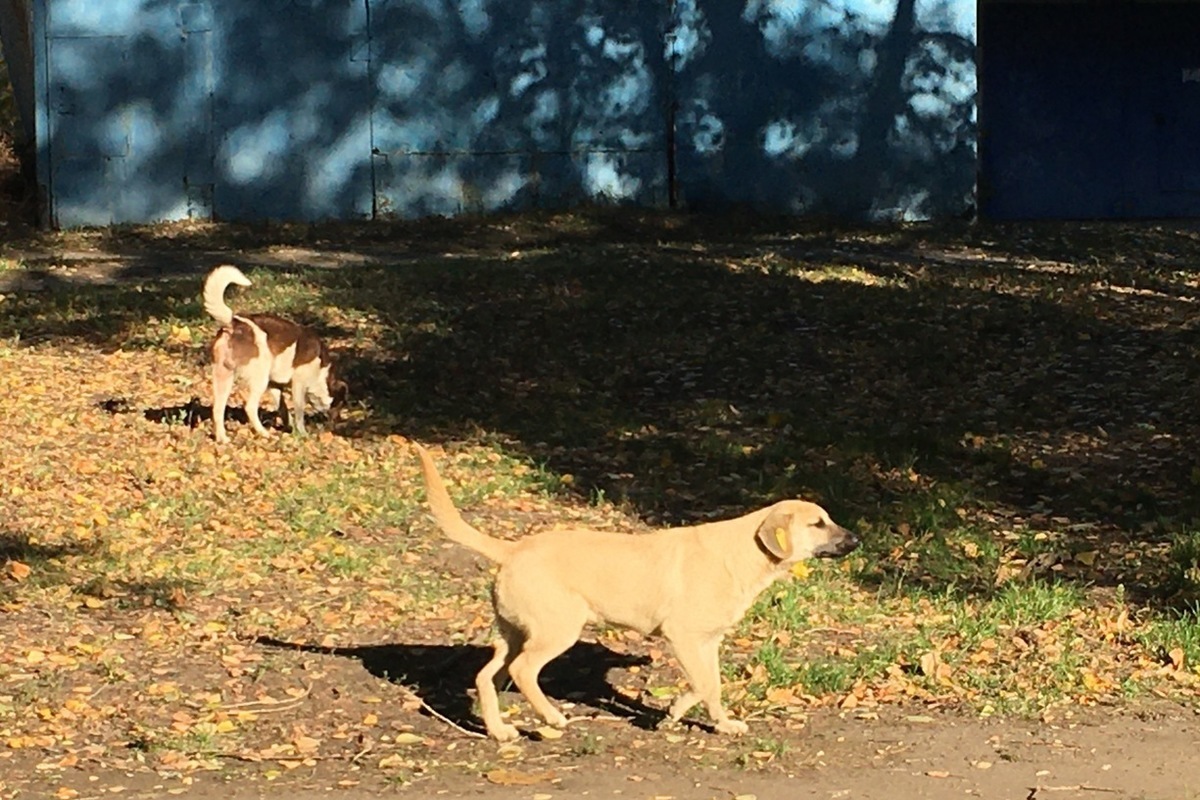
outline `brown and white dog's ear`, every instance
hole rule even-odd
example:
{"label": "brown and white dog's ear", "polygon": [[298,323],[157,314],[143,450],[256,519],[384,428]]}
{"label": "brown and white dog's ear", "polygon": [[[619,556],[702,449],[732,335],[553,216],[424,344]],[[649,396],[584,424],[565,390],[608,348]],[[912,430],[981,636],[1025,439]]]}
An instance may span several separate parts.
{"label": "brown and white dog's ear", "polygon": [[339,379],[334,379],[331,384],[330,388],[331,400],[331,405],[329,413],[329,418],[331,422],[337,422],[340,418],[342,410],[349,404],[349,387],[346,381]]}
{"label": "brown and white dog's ear", "polygon": [[756,539],[765,552],[778,562],[786,561],[793,553],[793,546],[791,534],[792,513],[782,510],[776,510],[771,512],[758,528],[756,532]]}

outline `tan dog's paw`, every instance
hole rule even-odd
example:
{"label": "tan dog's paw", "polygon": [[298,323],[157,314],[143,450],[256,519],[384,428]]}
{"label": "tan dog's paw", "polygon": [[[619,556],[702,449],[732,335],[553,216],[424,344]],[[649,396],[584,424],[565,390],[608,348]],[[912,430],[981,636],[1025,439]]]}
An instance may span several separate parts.
{"label": "tan dog's paw", "polygon": [[715,724],[715,730],[719,733],[727,735],[734,735],[738,736],[746,734],[749,729],[747,723],[737,720],[728,719]]}
{"label": "tan dog's paw", "polygon": [[510,724],[500,724],[493,729],[489,729],[489,734],[498,742],[502,743],[514,741],[520,738],[520,731],[514,726]]}
{"label": "tan dog's paw", "polygon": [[545,718],[545,721],[552,727],[561,729],[567,726],[569,722],[568,718],[560,712],[556,710],[552,710],[553,713],[548,713]]}

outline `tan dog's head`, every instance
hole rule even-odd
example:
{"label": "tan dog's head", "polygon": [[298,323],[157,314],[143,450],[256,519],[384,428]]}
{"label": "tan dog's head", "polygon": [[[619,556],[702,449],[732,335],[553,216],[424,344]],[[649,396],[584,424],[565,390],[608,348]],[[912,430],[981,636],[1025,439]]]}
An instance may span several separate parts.
{"label": "tan dog's head", "polygon": [[816,504],[798,500],[789,500],[776,504],[756,531],[756,538],[761,548],[774,560],[782,566],[788,566],[808,558],[834,558],[844,556],[858,547],[859,539],[854,533],[834,523],[826,511]]}

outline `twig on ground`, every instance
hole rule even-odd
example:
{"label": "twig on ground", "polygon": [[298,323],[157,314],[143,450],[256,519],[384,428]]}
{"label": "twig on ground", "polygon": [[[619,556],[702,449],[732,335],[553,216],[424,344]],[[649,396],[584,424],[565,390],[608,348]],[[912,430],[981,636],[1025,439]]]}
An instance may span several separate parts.
{"label": "twig on ground", "polygon": [[1119,793],[1120,790],[1106,787],[1096,786],[1088,784],[1075,784],[1073,785],[1049,786],[1039,786],[1031,788],[1025,800],[1036,800],[1037,796],[1039,792],[1089,791],[1103,793]]}
{"label": "twig on ground", "polygon": [[456,723],[434,709],[413,690],[408,687],[402,687],[409,695],[413,699],[420,703],[421,707],[434,718],[453,728],[459,732],[469,737],[483,739],[487,739],[486,735],[473,731],[467,729]]}
{"label": "twig on ground", "polygon": [[255,700],[229,704],[224,704],[219,708],[223,711],[236,710],[251,711],[255,713],[261,713],[290,710],[302,705],[304,700],[310,696],[313,686],[309,684],[304,687],[304,694],[284,700]]}

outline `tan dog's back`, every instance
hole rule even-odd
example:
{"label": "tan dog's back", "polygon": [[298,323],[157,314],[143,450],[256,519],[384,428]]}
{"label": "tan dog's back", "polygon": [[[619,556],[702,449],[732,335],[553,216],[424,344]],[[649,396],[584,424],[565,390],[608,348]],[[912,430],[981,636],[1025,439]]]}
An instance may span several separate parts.
{"label": "tan dog's back", "polygon": [[[563,601],[574,595],[588,607],[590,621],[612,623],[646,634],[658,632],[664,621],[681,613],[680,604],[686,604],[691,624],[710,631],[722,631],[739,620],[759,593],[776,577],[776,571],[752,544],[737,540],[736,533],[720,523],[710,525],[637,534],[605,532],[583,529],[545,532],[520,541],[498,575],[496,598],[499,613],[518,622],[530,607],[522,601],[529,590],[536,591],[545,599],[538,605],[552,605],[550,594]],[[521,592],[522,602],[508,602],[509,592]],[[731,572],[748,576],[745,580],[730,582]],[[739,562],[739,567],[731,571],[730,562]]]}

